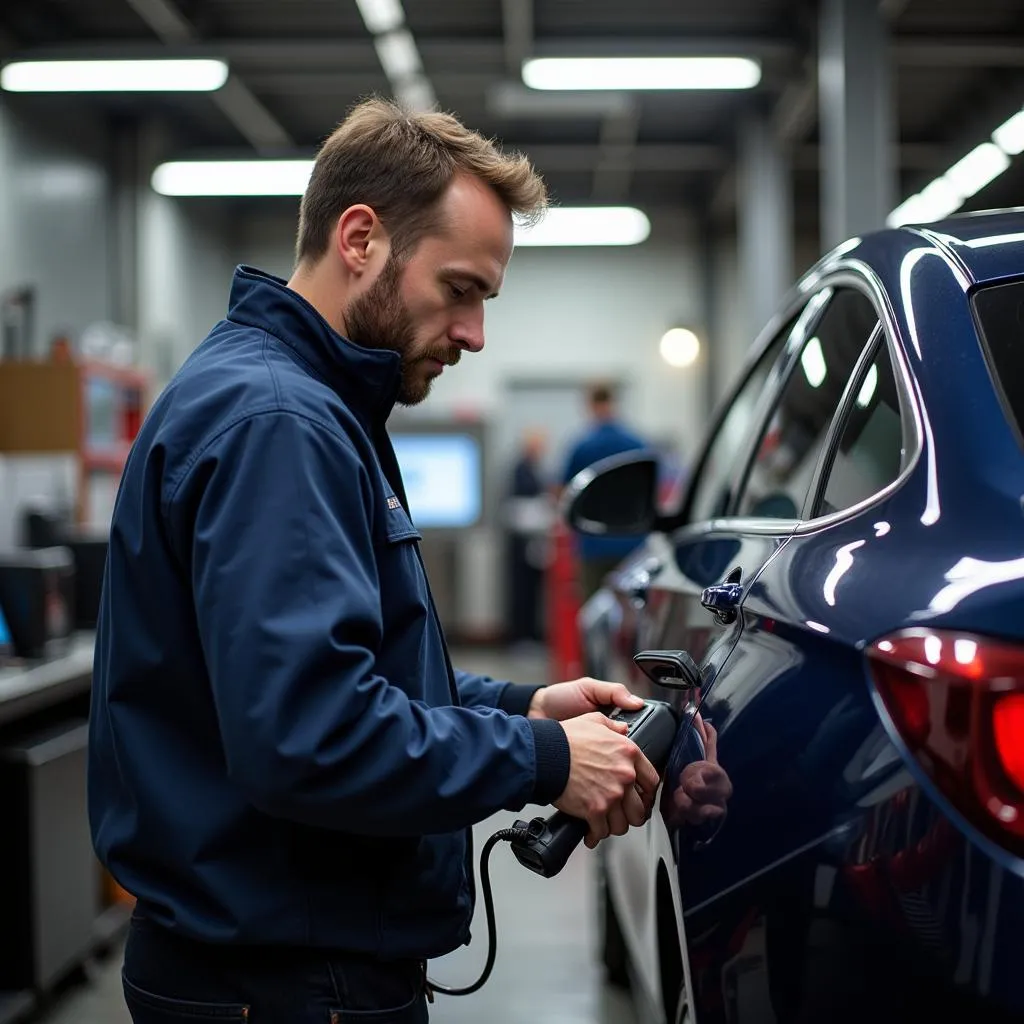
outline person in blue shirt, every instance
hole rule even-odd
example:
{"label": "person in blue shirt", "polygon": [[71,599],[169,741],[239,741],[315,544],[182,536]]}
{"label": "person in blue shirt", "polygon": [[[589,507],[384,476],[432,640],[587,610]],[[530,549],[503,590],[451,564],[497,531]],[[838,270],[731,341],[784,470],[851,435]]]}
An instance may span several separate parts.
{"label": "person in blue shirt", "polygon": [[227,315],[202,341],[155,402],[129,455],[114,508],[97,633],[90,722],[88,793],[93,841],[100,860],[137,902],[124,953],[124,996],[135,1024],[209,1020],[285,1024],[356,1020],[419,1024],[427,1019],[426,961],[468,942],[475,890],[468,828],[498,811],[549,803],[589,823],[588,846],[646,820],[658,781],[654,767],[599,707],[640,705],[622,684],[583,679],[538,688],[497,681],[453,668],[429,586],[386,421],[395,404],[418,404],[441,374],[484,347],[484,301],[499,292],[513,248],[513,213],[534,217],[543,210],[546,189],[524,157],[507,155],[445,113],[411,113],[381,99],[356,106],[320,149],[300,210],[296,269],[288,282],[243,265],[234,274]]}
{"label": "person in blue shirt", "polygon": [[[595,384],[588,391],[588,405],[592,423],[586,434],[573,445],[566,461],[562,485],[568,484],[578,473],[604,458],[648,447],[642,439],[618,421],[613,389],[607,384]],[[600,588],[604,579],[626,555],[635,550],[641,541],[634,537],[595,536],[576,534],[576,545],[580,574],[581,597],[586,600]]]}

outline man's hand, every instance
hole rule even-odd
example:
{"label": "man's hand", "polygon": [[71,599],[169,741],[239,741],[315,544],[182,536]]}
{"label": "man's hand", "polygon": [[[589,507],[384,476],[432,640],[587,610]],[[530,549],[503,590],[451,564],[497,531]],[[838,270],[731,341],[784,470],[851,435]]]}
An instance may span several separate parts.
{"label": "man's hand", "polygon": [[588,677],[572,681],[557,683],[539,690],[533,695],[527,717],[564,721],[596,711],[603,707],[615,706],[634,711],[643,706],[643,700],[633,694],[622,684],[596,680]]}
{"label": "man's hand", "polygon": [[626,737],[627,726],[598,713],[590,713],[567,720],[562,724],[570,745],[570,774],[566,788],[553,806],[572,816],[586,820],[589,825],[586,844],[590,849],[610,834],[623,835],[630,825],[639,826],[645,822],[659,782],[657,771],[634,743]]}

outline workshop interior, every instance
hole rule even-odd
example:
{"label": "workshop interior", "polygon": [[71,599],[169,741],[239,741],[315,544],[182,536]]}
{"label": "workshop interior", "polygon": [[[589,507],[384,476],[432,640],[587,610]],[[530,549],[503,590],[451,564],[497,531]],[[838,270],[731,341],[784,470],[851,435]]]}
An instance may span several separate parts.
{"label": "workshop interior", "polygon": [[636,713],[607,709],[651,759],[662,780],[648,823],[587,849],[587,823],[544,805],[500,813],[474,826],[476,908],[471,943],[429,962],[431,1021],[556,1024],[808,1024],[915,1020],[1024,1021],[1024,340],[1024,3],[1014,0],[230,0],[5,0],[0,12],[0,1024],[129,1024],[119,973],[135,896],[99,862],[90,833],[87,766],[94,657],[111,533],[122,478],[150,410],[226,310],[237,266],[290,279],[299,207],[319,147],[358,100],[383,95],[412,111],[441,110],[531,163],[547,185],[551,206],[537,223],[515,223],[513,253],[498,296],[486,305],[486,346],[444,369],[424,403],[397,407],[387,422],[430,595],[456,667],[514,683],[549,684],[588,676],[623,683],[646,702]]}

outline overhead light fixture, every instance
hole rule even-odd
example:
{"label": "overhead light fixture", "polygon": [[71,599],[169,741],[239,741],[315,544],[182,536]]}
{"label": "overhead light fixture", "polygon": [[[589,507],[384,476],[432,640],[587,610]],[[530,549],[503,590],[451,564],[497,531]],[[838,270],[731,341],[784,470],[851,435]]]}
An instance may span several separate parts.
{"label": "overhead light fixture", "polygon": [[761,70],[758,61],[743,57],[673,57],[555,58],[527,59],[522,66],[522,79],[527,86],[541,90],[702,90],[751,89],[760,82]]}
{"label": "overhead light fixture", "polygon": [[6,65],[0,72],[0,87],[7,91],[16,92],[208,92],[221,88],[227,80],[228,68],[225,62],[212,59],[157,59],[153,60],[47,60],[16,62]]}
{"label": "overhead light fixture", "polygon": [[827,374],[827,367],[820,340],[815,336],[807,342],[801,355],[801,365],[807,380],[812,388],[818,388],[825,381]]}
{"label": "overhead light fixture", "polygon": [[404,12],[400,0],[355,0],[367,30],[374,35],[393,31],[401,26],[404,22]]}
{"label": "overhead light fixture", "polygon": [[944,176],[936,179],[920,192],[909,198],[892,212],[887,219],[887,224],[892,227],[910,223],[925,223],[943,219],[957,210],[962,204],[964,198],[954,186]]}
{"label": "overhead light fixture", "polygon": [[992,133],[992,139],[1000,149],[1012,157],[1024,151],[1024,109],[1012,116]]}
{"label": "overhead light fixture", "polygon": [[1020,110],[992,132],[991,141],[979,145],[920,192],[911,196],[892,211],[885,221],[891,228],[910,223],[923,223],[942,219],[953,213],[969,198],[976,194],[1010,166],[1010,158],[1024,152],[1024,110]]}
{"label": "overhead light fixture", "polygon": [[987,142],[978,146],[950,168],[943,177],[956,192],[965,200],[974,195],[1009,167],[1010,159],[995,143]]}
{"label": "overhead light fixture", "polygon": [[659,347],[660,354],[666,363],[675,368],[684,368],[694,364],[700,352],[700,345],[699,340],[694,332],[685,328],[677,327],[669,330],[662,336]]}
{"label": "overhead light fixture", "polygon": [[406,29],[379,36],[373,41],[380,63],[390,81],[396,82],[421,72],[421,63],[419,54],[412,36]]}
{"label": "overhead light fixture", "polygon": [[184,161],[164,163],[155,168],[152,178],[152,186],[156,192],[168,196],[284,196],[301,195],[305,192],[314,164],[312,159],[297,160],[278,160]]}
{"label": "overhead light fixture", "polygon": [[529,226],[519,224],[515,226],[514,240],[516,246],[627,246],[639,244],[650,235],[650,223],[643,211],[630,207],[555,207],[548,210],[537,224]]}

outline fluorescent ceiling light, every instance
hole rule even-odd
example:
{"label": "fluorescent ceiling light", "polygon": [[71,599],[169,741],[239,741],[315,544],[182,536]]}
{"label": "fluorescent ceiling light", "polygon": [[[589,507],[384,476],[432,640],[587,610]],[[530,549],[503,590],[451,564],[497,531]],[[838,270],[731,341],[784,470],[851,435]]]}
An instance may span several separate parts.
{"label": "fluorescent ceiling light", "polygon": [[157,167],[152,177],[152,186],[158,193],[169,196],[246,196],[303,195],[315,161],[308,160],[201,161],[169,162]]}
{"label": "fluorescent ceiling light", "polygon": [[1006,170],[1010,163],[1009,157],[994,143],[987,142],[978,146],[949,169],[942,178],[964,199],[970,198]]}
{"label": "fluorescent ceiling light", "polygon": [[377,37],[374,43],[382,68],[389,79],[394,82],[411,76],[421,71],[420,57],[412,35],[405,29]]}
{"label": "fluorescent ceiling light", "polygon": [[926,220],[939,220],[954,212],[962,204],[962,196],[944,176],[932,182],[919,193],[921,204],[921,211],[924,215]]}
{"label": "fluorescent ceiling light", "polygon": [[827,374],[827,368],[820,341],[816,335],[808,341],[801,355],[801,365],[808,382],[812,388],[818,388],[825,381]]}
{"label": "fluorescent ceiling light", "polygon": [[629,207],[556,207],[548,210],[540,222],[532,226],[517,224],[515,228],[515,245],[520,246],[624,246],[639,244],[647,238],[650,232],[650,222],[642,211]]}
{"label": "fluorescent ceiling light", "polygon": [[228,76],[228,67],[223,61],[208,59],[169,59],[165,60],[114,60],[30,61],[7,64],[0,73],[0,87],[8,91],[17,92],[190,92],[214,91],[223,86]]}
{"label": "fluorescent ceiling light", "polygon": [[878,370],[876,364],[872,364],[864,381],[856,400],[856,406],[863,409],[869,406],[877,388],[878,378]]}
{"label": "fluorescent ceiling light", "polygon": [[684,368],[693,364],[699,355],[700,347],[699,340],[693,331],[683,328],[673,328],[666,332],[661,338],[659,350],[662,357],[671,367]]}
{"label": "fluorescent ceiling light", "polygon": [[761,76],[760,65],[752,59],[737,57],[664,57],[636,58],[536,58],[525,61],[522,66],[523,83],[535,89],[550,90],[672,90],[749,89],[757,85]]}
{"label": "fluorescent ceiling light", "polygon": [[1013,156],[1024,152],[1024,109],[1011,117],[992,133],[992,139],[1006,154]]}
{"label": "fluorescent ceiling light", "polygon": [[914,223],[922,223],[928,219],[920,194],[914,194],[894,209],[887,218],[886,222],[889,227],[898,227],[905,224]]}
{"label": "fluorescent ceiling light", "polygon": [[400,0],[355,0],[367,30],[374,35],[393,31],[401,26],[404,22],[404,12]]}

